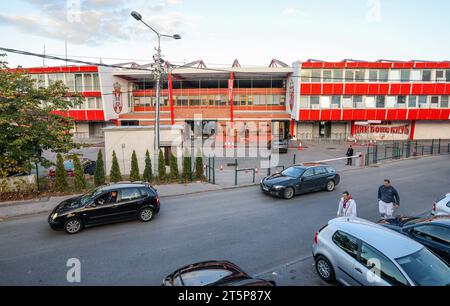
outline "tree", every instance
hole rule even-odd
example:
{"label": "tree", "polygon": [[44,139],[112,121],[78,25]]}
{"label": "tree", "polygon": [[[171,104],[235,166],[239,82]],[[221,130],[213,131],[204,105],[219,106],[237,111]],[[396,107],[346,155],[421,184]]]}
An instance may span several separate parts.
{"label": "tree", "polygon": [[147,149],[145,156],[145,167],[143,175],[143,180],[147,182],[151,182],[153,179],[152,164],[149,152]]}
{"label": "tree", "polygon": [[75,122],[66,116],[67,111],[82,102],[82,96],[74,94],[69,94],[68,89],[62,82],[57,82],[45,88],[40,86],[28,75],[24,69],[9,69],[4,62],[0,60],[0,178],[12,173],[28,172],[34,163],[39,163],[47,168],[52,163],[41,154],[46,150],[51,150],[58,153],[66,153],[79,146],[73,142],[72,130]]}
{"label": "tree", "polygon": [[176,156],[175,156],[172,154],[171,153],[170,160],[170,176],[173,180],[177,180],[179,177],[178,162]]}
{"label": "tree", "polygon": [[183,179],[188,180],[191,178],[192,168],[191,163],[192,163],[190,154],[189,153],[187,149],[186,148],[183,158],[183,176],[182,174]]}
{"label": "tree", "polygon": [[162,150],[159,151],[158,162],[158,177],[160,181],[165,181],[167,175],[166,174],[166,167],[165,162],[164,155],[162,151]]}
{"label": "tree", "polygon": [[105,172],[103,158],[101,149],[100,151],[99,149],[98,153],[96,165],[96,169],[94,175],[94,180],[95,186],[100,186],[104,184],[105,184]]}
{"label": "tree", "polygon": [[115,151],[113,151],[112,160],[112,164],[110,172],[110,181],[116,183],[120,181],[122,181],[122,177],[117,157]]}
{"label": "tree", "polygon": [[85,177],[84,170],[78,157],[78,155],[74,155],[73,159],[74,169],[75,183],[75,187],[76,191],[82,191],[87,188],[86,187],[86,182]]}
{"label": "tree", "polygon": [[205,178],[204,173],[204,171],[203,158],[200,150],[198,150],[196,160],[196,166],[195,175],[195,179],[199,180],[203,180]]}
{"label": "tree", "polygon": [[62,156],[59,152],[57,155],[56,169],[55,174],[56,177],[55,182],[55,187],[56,191],[63,192],[64,190],[65,192],[68,187],[67,178],[67,174],[66,170],[64,166],[64,161]]}
{"label": "tree", "polygon": [[139,181],[140,179],[138,163],[137,157],[135,151],[133,150],[131,161],[131,168],[130,177],[130,181]]}

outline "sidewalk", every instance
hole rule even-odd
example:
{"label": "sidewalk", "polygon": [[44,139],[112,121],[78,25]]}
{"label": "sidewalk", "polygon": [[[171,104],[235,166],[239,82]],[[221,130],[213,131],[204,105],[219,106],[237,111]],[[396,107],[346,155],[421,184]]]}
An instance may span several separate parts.
{"label": "sidewalk", "polygon": [[[43,213],[49,213],[61,202],[65,200],[77,196],[75,195],[68,195],[70,196],[54,197],[31,200],[10,202],[4,202],[0,203],[0,222],[9,219]],[[157,190],[160,198],[184,195],[226,189],[223,187],[206,183],[190,183],[188,184],[171,184],[158,186],[154,186]]]}

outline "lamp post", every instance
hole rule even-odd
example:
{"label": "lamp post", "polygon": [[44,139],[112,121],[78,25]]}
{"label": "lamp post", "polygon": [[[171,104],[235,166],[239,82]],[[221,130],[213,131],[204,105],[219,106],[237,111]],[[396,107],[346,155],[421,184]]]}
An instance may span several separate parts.
{"label": "lamp post", "polygon": [[136,20],[141,22],[150,29],[157,35],[158,39],[158,45],[156,49],[156,53],[153,57],[155,61],[156,87],[156,101],[155,116],[154,149],[155,161],[158,161],[157,157],[159,152],[160,146],[160,87],[162,76],[164,72],[164,69],[161,52],[161,37],[166,37],[171,38],[177,40],[181,39],[181,36],[177,34],[173,35],[162,34],[157,31],[152,27],[142,20],[142,15],[135,11],[130,14]]}

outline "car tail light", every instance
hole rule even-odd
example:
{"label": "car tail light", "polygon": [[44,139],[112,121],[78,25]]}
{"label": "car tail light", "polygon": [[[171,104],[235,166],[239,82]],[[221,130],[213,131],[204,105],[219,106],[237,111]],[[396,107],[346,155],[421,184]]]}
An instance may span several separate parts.
{"label": "car tail light", "polygon": [[318,238],[319,232],[316,232],[314,238],[314,245],[317,245],[318,242]]}
{"label": "car tail light", "polygon": [[158,206],[160,205],[159,197],[157,195],[155,202],[157,207]]}

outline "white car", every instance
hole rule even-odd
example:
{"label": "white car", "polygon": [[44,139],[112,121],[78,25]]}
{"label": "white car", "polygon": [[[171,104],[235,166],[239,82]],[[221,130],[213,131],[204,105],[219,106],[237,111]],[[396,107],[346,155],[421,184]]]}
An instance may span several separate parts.
{"label": "white car", "polygon": [[450,193],[447,193],[443,198],[433,203],[432,211],[431,214],[434,215],[450,215]]}

